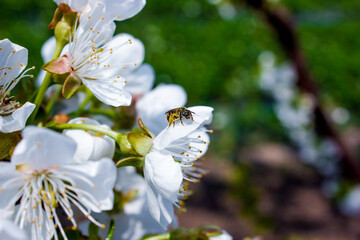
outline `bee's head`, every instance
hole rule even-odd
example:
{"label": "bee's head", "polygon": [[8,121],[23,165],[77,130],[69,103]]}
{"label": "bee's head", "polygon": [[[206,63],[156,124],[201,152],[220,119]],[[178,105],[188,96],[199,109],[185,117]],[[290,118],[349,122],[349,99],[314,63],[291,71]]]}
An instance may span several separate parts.
{"label": "bee's head", "polygon": [[187,119],[191,119],[192,117],[192,113],[194,112],[190,112],[192,111],[186,109],[186,110],[183,111],[183,116]]}

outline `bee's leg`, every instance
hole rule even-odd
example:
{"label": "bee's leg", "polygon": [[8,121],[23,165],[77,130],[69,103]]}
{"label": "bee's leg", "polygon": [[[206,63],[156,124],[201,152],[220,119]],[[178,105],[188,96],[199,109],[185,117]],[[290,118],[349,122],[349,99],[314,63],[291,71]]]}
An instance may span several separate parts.
{"label": "bee's leg", "polygon": [[173,122],[173,127],[175,127],[175,119]]}
{"label": "bee's leg", "polygon": [[190,117],[193,122],[194,120],[192,114],[190,114]]}
{"label": "bee's leg", "polygon": [[173,120],[172,116],[169,116],[168,121],[169,122],[168,129],[170,127],[173,122]]}
{"label": "bee's leg", "polygon": [[184,125],[183,120],[183,113],[181,111],[180,114],[179,118],[182,125]]}

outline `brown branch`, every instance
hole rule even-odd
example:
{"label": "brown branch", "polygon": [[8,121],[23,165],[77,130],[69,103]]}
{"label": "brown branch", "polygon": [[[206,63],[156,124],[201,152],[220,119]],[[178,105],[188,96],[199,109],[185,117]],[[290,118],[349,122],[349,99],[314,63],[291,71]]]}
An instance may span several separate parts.
{"label": "brown branch", "polygon": [[295,25],[290,15],[286,12],[277,8],[270,8],[264,0],[242,0],[249,6],[263,15],[269,25],[273,28],[282,47],[295,68],[297,76],[297,86],[302,91],[313,96],[315,105],[314,107],[315,129],[318,135],[322,137],[327,137],[333,140],[338,146],[341,156],[340,156],[344,173],[350,175],[350,177],[360,182],[360,168],[351,157],[348,151],[336,132],[330,120],[326,116],[321,106],[318,92],[313,79],[308,69],[297,38],[295,30]]}

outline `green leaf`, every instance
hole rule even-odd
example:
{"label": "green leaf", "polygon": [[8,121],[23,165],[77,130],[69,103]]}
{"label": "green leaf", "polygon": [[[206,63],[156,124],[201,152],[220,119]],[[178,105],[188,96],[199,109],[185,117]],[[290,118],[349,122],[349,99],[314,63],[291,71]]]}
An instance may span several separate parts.
{"label": "green leaf", "polygon": [[112,218],[110,222],[110,223],[106,236],[106,240],[112,240],[113,238],[115,227],[115,222]]}
{"label": "green leaf", "polygon": [[66,98],[70,98],[76,91],[81,85],[82,84],[81,79],[74,74],[70,74],[66,79],[63,86],[62,91],[63,96]]}
{"label": "green leaf", "polygon": [[0,159],[3,159],[9,156],[12,149],[21,139],[21,138],[18,132],[6,133],[4,133],[0,132]]}
{"label": "green leaf", "polygon": [[127,134],[128,139],[132,147],[139,155],[144,156],[149,152],[151,148],[153,143],[153,139],[145,135],[140,134],[132,132],[131,132]]}
{"label": "green leaf", "polygon": [[119,160],[116,164],[116,165],[118,168],[127,166],[142,167],[144,164],[144,158],[142,157],[129,157]]}

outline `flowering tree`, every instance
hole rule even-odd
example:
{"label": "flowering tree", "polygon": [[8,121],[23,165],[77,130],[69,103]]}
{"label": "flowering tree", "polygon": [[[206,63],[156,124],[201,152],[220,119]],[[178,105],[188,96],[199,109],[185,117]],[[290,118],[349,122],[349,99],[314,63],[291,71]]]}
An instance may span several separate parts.
{"label": "flowering tree", "polygon": [[197,182],[206,172],[201,166],[200,159],[206,152],[210,143],[209,135],[212,131],[205,127],[211,123],[213,108],[205,106],[185,107],[187,97],[184,89],[177,85],[160,85],[152,90],[154,72],[150,64],[144,64],[144,47],[141,41],[126,33],[113,36],[116,27],[114,21],[123,21],[137,14],[145,5],[145,0],[120,0],[116,1],[94,0],[54,0],[58,5],[49,27],[54,29],[54,36],[43,45],[42,53],[45,63],[37,79],[39,86],[34,98],[27,96],[28,102],[21,104],[9,93],[23,77],[34,77],[26,73],[34,68],[26,69],[28,54],[27,49],[5,39],[0,41],[0,147],[1,151],[0,180],[0,208],[2,212],[0,224],[0,239],[82,239],[104,237],[110,239],[232,239],[227,233],[216,227],[206,227],[191,229],[177,229],[175,210],[184,211],[185,199],[192,194],[189,184]]}

